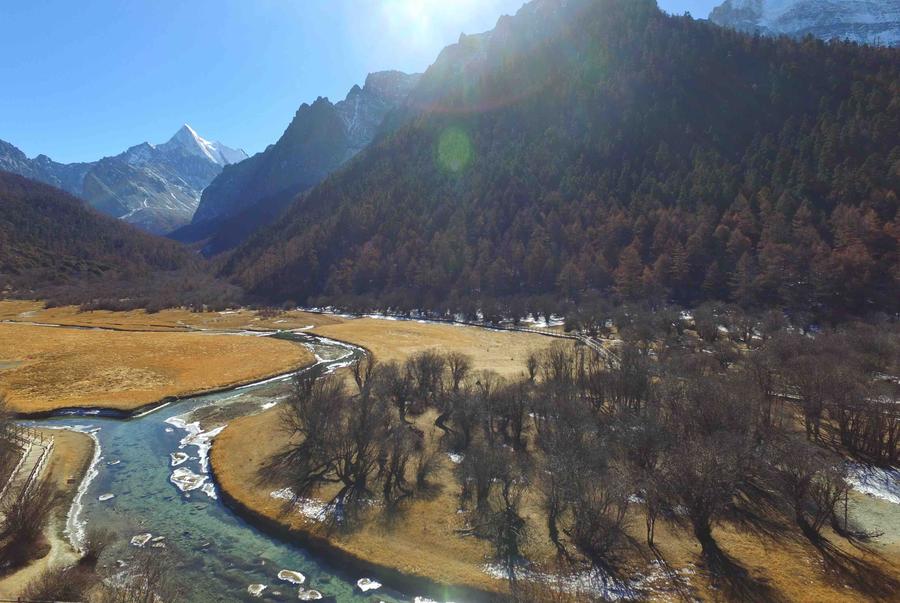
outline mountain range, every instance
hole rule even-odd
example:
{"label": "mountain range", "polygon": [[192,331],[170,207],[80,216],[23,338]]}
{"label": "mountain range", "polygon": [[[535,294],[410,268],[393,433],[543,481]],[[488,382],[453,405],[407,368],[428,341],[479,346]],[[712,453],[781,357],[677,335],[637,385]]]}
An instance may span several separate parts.
{"label": "mountain range", "polygon": [[10,143],[0,141],[0,168],[62,189],[82,199],[97,210],[158,234],[167,233],[190,221],[199,203],[201,192],[226,166],[247,158],[246,153],[202,138],[189,125],[184,125],[168,142],[156,145],[144,143],[131,147],[119,155],[103,158],[95,162],[66,164],[55,162],[44,154],[31,159]]}
{"label": "mountain range", "polygon": [[900,0],[726,0],[723,4],[713,9],[710,18],[714,23],[753,33],[799,37],[809,35],[826,40],[846,40],[866,44],[900,46]]}
{"label": "mountain range", "polygon": [[344,100],[334,103],[321,97],[311,104],[303,103],[279,140],[264,151],[239,164],[226,166],[222,172],[205,190],[190,225],[180,229],[171,235],[175,239],[190,243],[205,240],[204,252],[211,255],[232,248],[244,240],[256,229],[274,220],[297,195],[313,187],[372,142],[386,115],[404,101],[419,79],[419,75],[409,75],[395,70],[369,74],[363,87],[354,86]]}
{"label": "mountain range", "polygon": [[[747,28],[664,14],[653,0],[533,0],[483,34],[463,36],[443,50],[423,75],[377,72],[335,104],[324,98],[301,106],[279,141],[243,162],[242,153],[204,140],[186,126],[164,145],[142,145],[96,163],[63,165],[42,156],[29,160],[11,145],[0,146],[0,166],[75,192],[109,214],[142,224],[166,211],[184,224],[196,205],[192,220],[169,236],[225,257],[207,264],[222,281],[239,286],[254,303],[330,305],[359,309],[432,310],[514,316],[600,297],[628,302],[696,305],[712,299],[756,309],[773,307],[830,320],[876,312],[900,313],[900,150],[900,62],[896,48],[746,34]],[[52,228],[30,229],[9,217],[13,227],[0,234],[18,250],[7,271],[22,282],[39,283],[22,275],[34,268],[63,276],[80,252],[61,250],[62,264],[54,263]],[[806,2],[732,2],[727,9],[753,8],[774,24],[772,6],[798,8]],[[145,208],[151,180],[160,187]],[[78,218],[85,237],[95,227]],[[855,2],[857,18],[870,2]]]}
{"label": "mountain range", "polygon": [[503,304],[507,316],[525,300],[575,299],[589,291],[627,301],[671,301],[688,306],[710,299],[785,308],[792,312],[859,313],[881,308],[897,312],[900,298],[897,134],[900,130],[900,64],[896,49],[752,37],[708,22],[663,14],[652,0],[535,0],[485,34],[465,37],[442,52],[400,108],[387,117],[391,130],[326,180],[295,201],[278,221],[257,233],[231,255],[220,273],[261,299],[365,308],[472,310]]}

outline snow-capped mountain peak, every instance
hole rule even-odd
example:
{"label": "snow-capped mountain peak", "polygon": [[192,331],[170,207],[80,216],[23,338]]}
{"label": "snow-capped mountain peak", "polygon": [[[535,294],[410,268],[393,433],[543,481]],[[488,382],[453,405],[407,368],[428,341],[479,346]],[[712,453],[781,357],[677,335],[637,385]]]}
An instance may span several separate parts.
{"label": "snow-capped mountain peak", "polygon": [[242,149],[233,149],[218,142],[212,142],[202,138],[189,124],[184,124],[169,141],[156,147],[162,151],[180,150],[188,154],[204,157],[216,165],[223,166],[238,162],[247,158],[247,154]]}
{"label": "snow-capped mountain peak", "polygon": [[709,19],[718,24],[741,30],[769,35],[786,35],[796,37],[810,35],[827,40],[836,39],[868,44],[891,46],[900,45],[900,0],[728,0],[713,10]]}

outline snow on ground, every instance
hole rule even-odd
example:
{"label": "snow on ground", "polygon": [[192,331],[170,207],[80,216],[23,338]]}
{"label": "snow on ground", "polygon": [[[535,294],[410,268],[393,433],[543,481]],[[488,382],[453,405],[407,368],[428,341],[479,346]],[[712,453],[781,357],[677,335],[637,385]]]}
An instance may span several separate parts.
{"label": "snow on ground", "polygon": [[848,481],[853,489],[871,496],[896,504],[900,504],[900,469],[894,468],[885,469],[862,463],[848,463]]}
{"label": "snow on ground", "polygon": [[296,499],[293,491],[289,488],[282,488],[282,489],[271,492],[269,497],[280,500],[293,501],[293,509],[308,519],[316,521],[322,521],[327,516],[328,508],[326,504],[320,501],[304,498]]}
{"label": "snow on ground", "polygon": [[171,461],[171,466],[176,467],[182,464],[190,459],[190,457],[187,453],[181,452],[174,452],[170,453]]}
{"label": "snow on ground", "polygon": [[[655,560],[648,565],[647,571],[627,580],[614,579],[599,569],[587,569],[567,576],[540,572],[523,567],[517,568],[517,578],[529,581],[538,581],[571,594],[588,594],[609,601],[637,600],[665,598],[665,593],[671,593],[675,582],[683,586],[689,583],[689,577],[696,572],[692,564],[679,570],[669,570],[660,562]],[[506,567],[498,564],[487,564],[482,568],[485,573],[499,580],[508,580]]]}

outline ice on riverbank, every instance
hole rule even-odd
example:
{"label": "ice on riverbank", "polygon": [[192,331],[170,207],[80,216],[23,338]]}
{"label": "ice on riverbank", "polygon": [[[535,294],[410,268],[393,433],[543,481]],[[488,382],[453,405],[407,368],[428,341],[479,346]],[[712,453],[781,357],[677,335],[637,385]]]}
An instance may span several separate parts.
{"label": "ice on riverbank", "polygon": [[305,517],[315,521],[321,521],[325,519],[329,511],[328,506],[324,503],[317,500],[302,498],[297,499],[294,494],[291,488],[283,488],[270,493],[270,497],[279,500],[291,501],[293,504],[293,509]]}
{"label": "ice on riverbank", "polygon": [[217,493],[214,484],[211,482],[207,482],[201,487],[201,491],[205,494],[210,498],[214,500],[218,499]]}
{"label": "ice on riverbank", "polygon": [[[683,587],[687,588],[690,584],[690,578],[696,571],[693,564],[676,570],[654,559],[648,566],[646,571],[626,580],[614,578],[598,569],[587,569],[567,575],[547,573],[527,567],[516,567],[516,575],[518,579],[546,584],[568,594],[585,594],[607,601],[658,599],[668,599],[668,595]],[[507,568],[499,564],[488,564],[482,567],[485,573],[499,580],[508,580]]]}
{"label": "ice on riverbank", "polygon": [[152,538],[152,533],[144,533],[135,536],[131,538],[130,543],[131,545],[139,548],[143,548]]}
{"label": "ice on riverbank", "polygon": [[102,494],[98,497],[98,501],[103,502],[110,500],[115,497],[115,495],[111,493],[105,493],[107,494]]}
{"label": "ice on riverbank", "polygon": [[171,461],[171,466],[176,467],[182,464],[190,459],[190,457],[187,453],[181,452],[174,452],[170,453]]}
{"label": "ice on riverbank", "polygon": [[306,578],[302,573],[295,571],[285,569],[280,571],[277,575],[279,579],[296,585],[300,585],[305,582]]}
{"label": "ice on riverbank", "polygon": [[266,590],[267,586],[262,584],[252,584],[248,586],[247,591],[249,595],[256,598],[261,597],[262,593]]}
{"label": "ice on riverbank", "polygon": [[848,463],[848,481],[854,490],[882,500],[896,504],[900,504],[900,470],[893,468],[886,469],[862,463]]}
{"label": "ice on riverbank", "polygon": [[187,468],[181,467],[174,470],[170,477],[170,481],[182,492],[187,492],[199,489],[203,487],[207,480],[207,476],[197,474]]}
{"label": "ice on riverbank", "polygon": [[212,439],[224,430],[225,426],[217,427],[208,431],[203,431],[199,421],[188,423],[180,417],[169,417],[165,422],[178,428],[188,432],[188,434],[180,441],[179,448],[181,449],[191,446],[197,447],[203,473],[208,472],[208,453],[211,447]]}
{"label": "ice on riverbank", "polygon": [[382,584],[376,581],[372,580],[368,578],[361,578],[356,583],[357,587],[363,592],[367,592],[372,590],[376,590],[381,588]]}
{"label": "ice on riverbank", "polygon": [[320,600],[324,598],[322,593],[316,590],[312,589],[306,589],[301,587],[298,591],[298,599],[303,601]]}

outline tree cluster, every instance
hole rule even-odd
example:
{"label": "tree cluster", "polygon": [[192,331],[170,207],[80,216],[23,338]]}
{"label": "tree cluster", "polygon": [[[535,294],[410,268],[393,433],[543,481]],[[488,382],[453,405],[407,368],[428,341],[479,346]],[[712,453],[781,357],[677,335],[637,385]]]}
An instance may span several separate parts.
{"label": "tree cluster", "polygon": [[[647,300],[693,306],[707,300],[735,303],[747,309],[776,307],[832,319],[898,309],[898,200],[900,153],[900,69],[895,49],[748,36],[686,18],[666,16],[649,0],[572,1],[551,16],[530,10],[504,21],[496,43],[467,40],[442,55],[420,84],[430,99],[401,126],[292,206],[280,222],[255,236],[228,261],[223,272],[258,295],[277,301],[325,301],[345,307],[436,310],[467,314],[480,309],[487,315],[538,306],[543,296],[555,303],[576,302],[591,292],[624,301]],[[463,132],[471,146],[471,161],[458,171],[448,171],[438,154],[440,138],[448,131]]]}
{"label": "tree cluster", "polygon": [[[837,330],[808,335],[775,324],[773,317],[750,318],[733,308],[705,307],[692,316],[666,310],[621,309],[614,325],[623,341],[614,354],[599,355],[585,346],[555,345],[529,357],[519,378],[505,379],[490,371],[474,370],[472,360],[461,354],[419,353],[402,365],[360,365],[353,370],[359,393],[350,396],[336,378],[303,378],[284,416],[296,443],[281,459],[298,496],[311,496],[327,482],[340,485],[333,500],[341,504],[379,497],[389,506],[416,496],[410,464],[425,440],[408,419],[429,414],[455,464],[460,506],[467,520],[464,533],[488,540],[515,587],[530,542],[546,537],[563,559],[586,562],[607,570],[619,563],[635,520],[643,522],[647,545],[653,547],[658,520],[690,529],[714,571],[729,559],[717,546],[713,529],[718,522],[741,514],[743,518],[773,512],[818,543],[827,524],[844,534],[852,529],[840,512],[848,492],[846,455],[877,463],[896,463],[898,451],[897,373],[900,367],[897,326],[852,324]],[[541,525],[527,519],[526,506],[541,509]]]}

